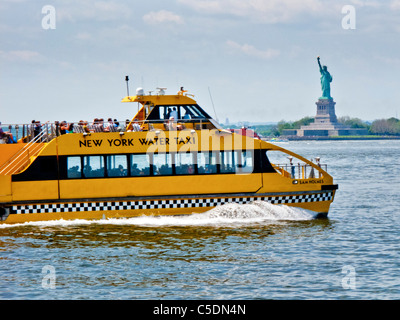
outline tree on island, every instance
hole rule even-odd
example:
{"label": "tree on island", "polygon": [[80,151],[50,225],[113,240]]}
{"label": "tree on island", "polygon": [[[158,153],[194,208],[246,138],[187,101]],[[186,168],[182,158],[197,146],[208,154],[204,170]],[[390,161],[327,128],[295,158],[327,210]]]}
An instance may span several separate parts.
{"label": "tree on island", "polygon": [[382,135],[400,135],[400,120],[396,118],[392,117],[393,118],[375,120],[371,125],[369,130],[371,134]]}
{"label": "tree on island", "polygon": [[343,124],[352,128],[364,128],[369,129],[370,125],[359,118],[351,118],[348,116],[342,116],[344,117],[339,117],[338,120],[339,123]]}
{"label": "tree on island", "polygon": [[[338,117],[338,122],[351,127],[352,128],[364,128],[368,129],[370,135],[379,135],[400,136],[400,120],[396,118],[383,119],[375,120],[370,124],[358,118],[352,118],[348,116]],[[281,136],[284,129],[300,129],[301,126],[310,124],[314,121],[314,117],[305,117],[301,119],[296,121],[289,121],[289,122],[282,120],[275,125],[263,126],[262,127],[254,126],[253,127],[256,132],[265,136]]]}

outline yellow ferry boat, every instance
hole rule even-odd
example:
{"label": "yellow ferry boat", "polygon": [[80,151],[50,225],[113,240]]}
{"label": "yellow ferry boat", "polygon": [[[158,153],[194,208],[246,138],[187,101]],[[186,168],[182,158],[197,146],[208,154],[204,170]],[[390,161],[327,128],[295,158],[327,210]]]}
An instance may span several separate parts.
{"label": "yellow ferry boat", "polygon": [[[65,124],[54,123],[22,125],[11,127],[16,143],[0,143],[0,223],[18,223],[31,221],[85,219],[124,218],[146,215],[179,215],[205,212],[213,207],[232,202],[244,204],[258,200],[298,207],[313,211],[317,217],[326,217],[336,192],[337,186],[317,157],[315,163],[279,146],[257,139],[222,129],[196,102],[183,88],[175,95],[166,95],[164,88],[159,88],[158,93],[145,95],[142,89],[138,89],[135,96],[126,96],[121,102],[138,102],[138,112],[126,126],[118,126],[111,121],[108,125],[95,121],[91,126],[82,121],[66,129]],[[9,139],[11,135],[3,132],[3,139]]]}

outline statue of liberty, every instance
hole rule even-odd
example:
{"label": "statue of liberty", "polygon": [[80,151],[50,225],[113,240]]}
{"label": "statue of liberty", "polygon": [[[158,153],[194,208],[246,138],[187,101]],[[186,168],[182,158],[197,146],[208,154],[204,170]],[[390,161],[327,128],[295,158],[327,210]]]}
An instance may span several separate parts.
{"label": "statue of liberty", "polygon": [[320,58],[318,55],[317,59],[321,75],[321,79],[322,97],[319,99],[332,99],[331,95],[330,94],[330,82],[332,82],[332,77],[328,71],[327,68],[327,66],[323,66],[323,68],[320,63]]}

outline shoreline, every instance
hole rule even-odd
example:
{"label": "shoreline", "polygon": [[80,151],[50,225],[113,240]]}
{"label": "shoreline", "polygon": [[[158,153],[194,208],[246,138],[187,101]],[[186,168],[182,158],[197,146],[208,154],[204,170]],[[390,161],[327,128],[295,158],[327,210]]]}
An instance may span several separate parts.
{"label": "shoreline", "polygon": [[350,136],[346,137],[347,136],[327,137],[322,137],[315,136],[305,137],[289,136],[284,137],[290,141],[297,141],[318,140],[332,140],[336,141],[345,140],[400,140],[400,136],[381,136],[383,137],[377,136],[362,136],[358,137],[354,136]]}

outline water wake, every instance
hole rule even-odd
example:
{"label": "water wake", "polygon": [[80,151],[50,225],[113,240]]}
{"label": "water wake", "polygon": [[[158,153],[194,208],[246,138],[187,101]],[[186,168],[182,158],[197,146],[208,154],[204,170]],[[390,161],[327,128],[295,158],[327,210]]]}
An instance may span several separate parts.
{"label": "water wake", "polygon": [[194,213],[189,215],[169,216],[144,216],[133,218],[113,218],[101,220],[63,220],[36,222],[29,222],[21,224],[7,225],[0,225],[0,228],[23,226],[39,226],[43,227],[62,226],[72,226],[98,224],[131,225],[146,226],[208,226],[212,225],[219,226],[234,226],[246,224],[263,223],[275,223],[281,221],[301,221],[314,219],[314,214],[310,211],[304,209],[280,205],[273,205],[267,202],[261,201],[256,201],[250,204],[243,204],[231,203],[216,207],[204,213]]}

